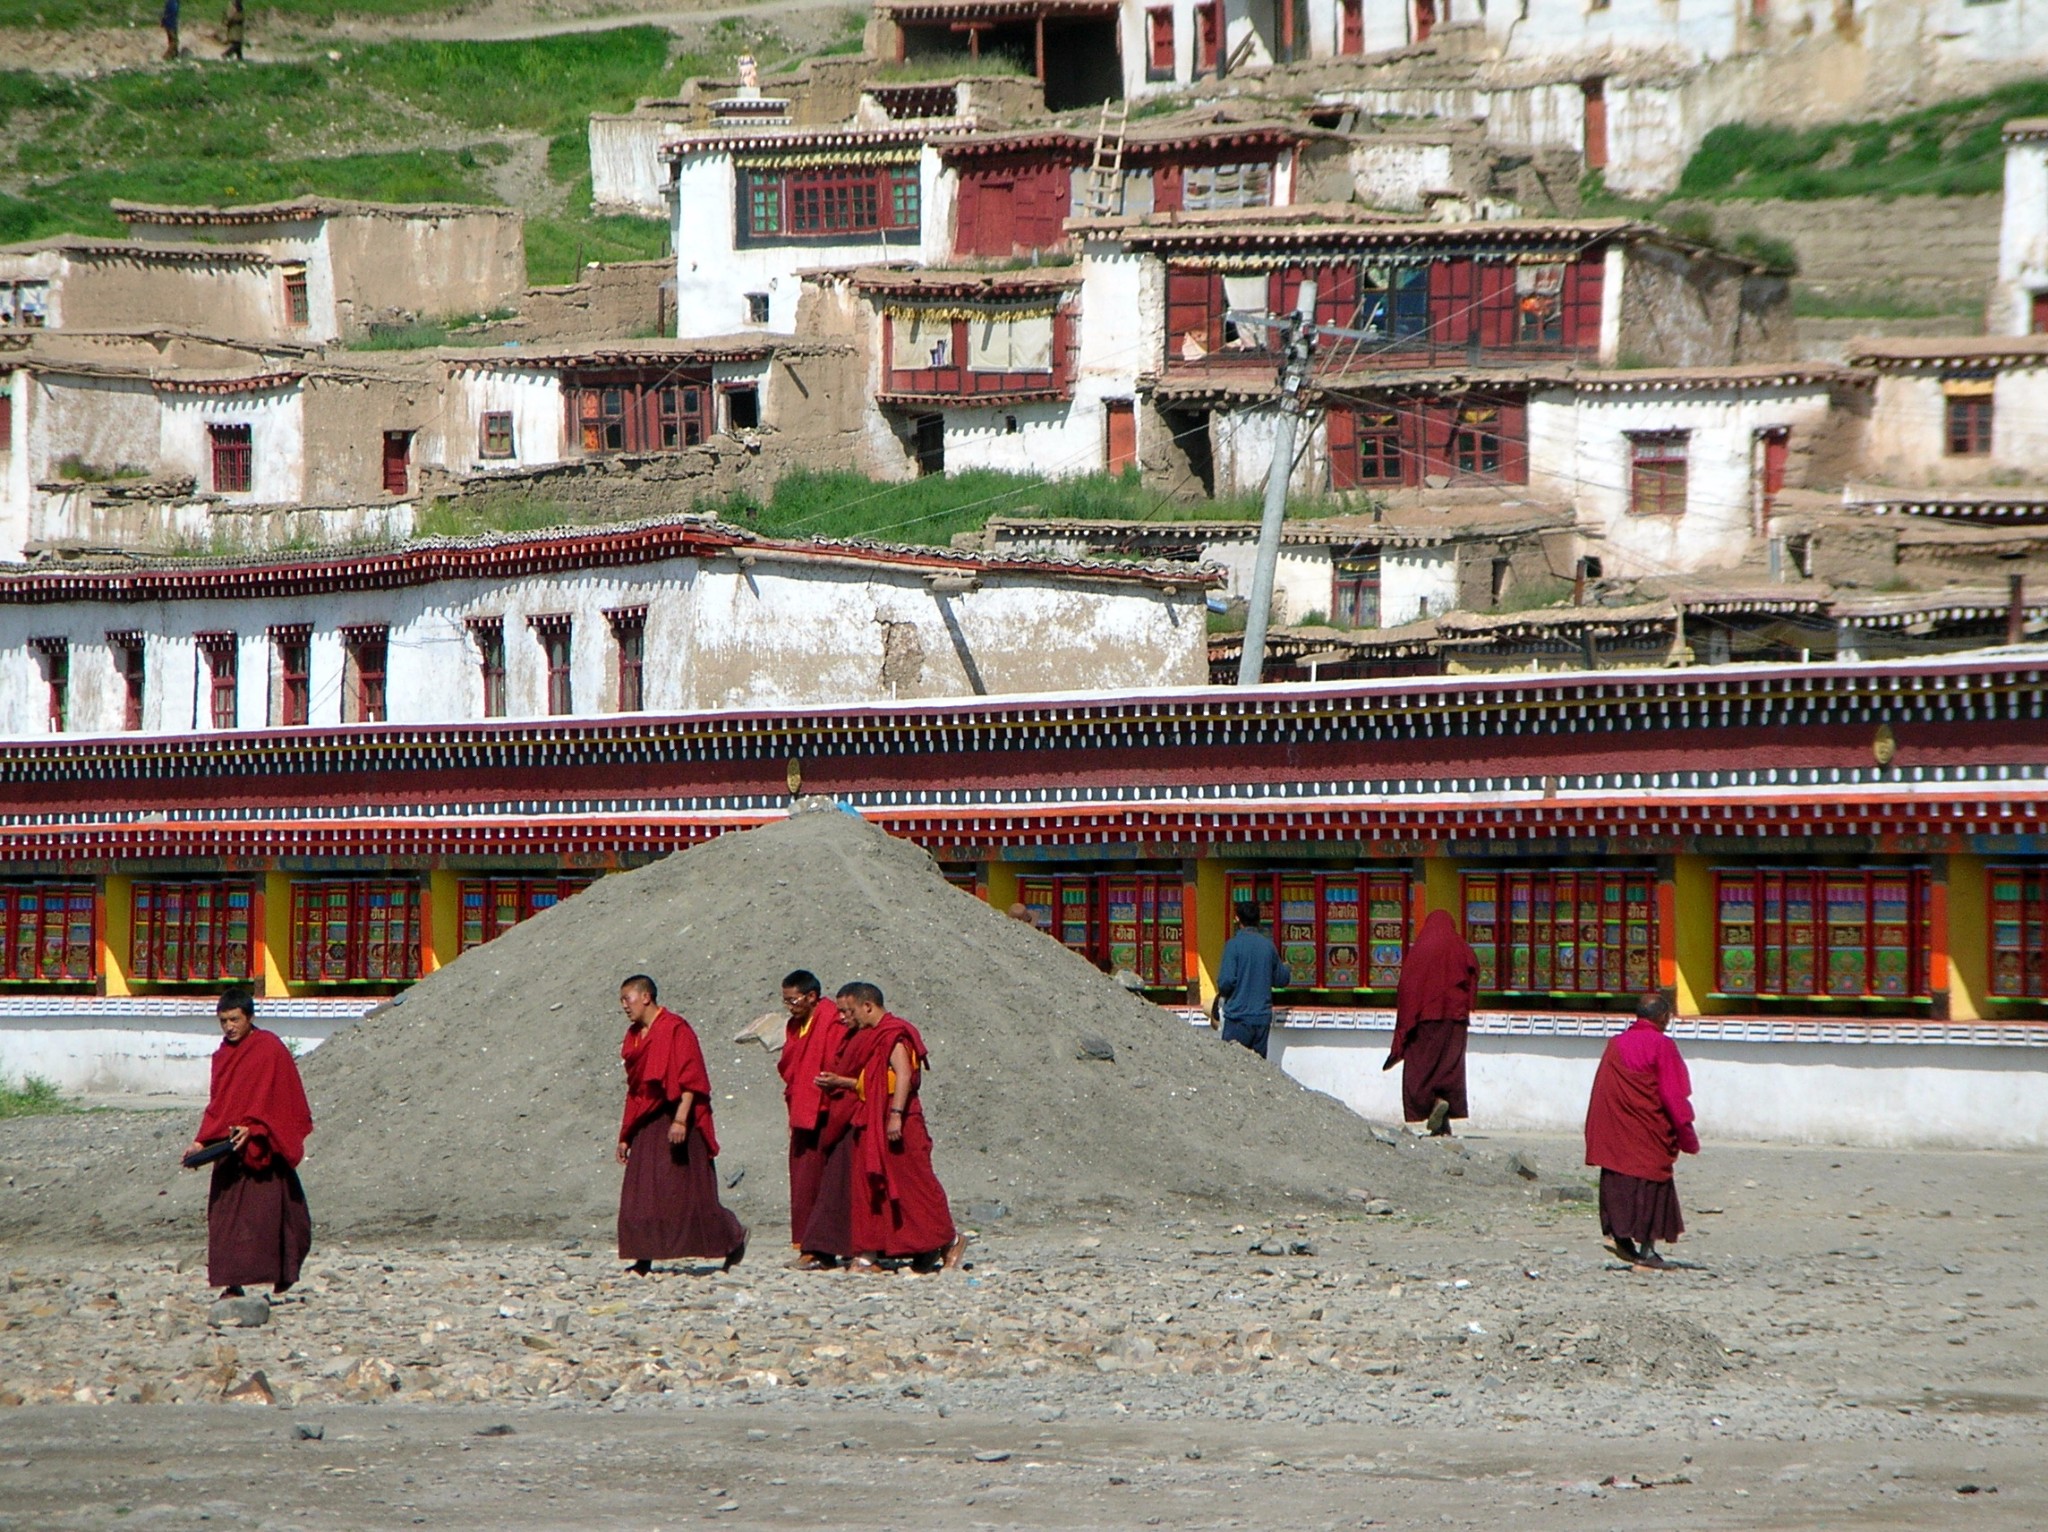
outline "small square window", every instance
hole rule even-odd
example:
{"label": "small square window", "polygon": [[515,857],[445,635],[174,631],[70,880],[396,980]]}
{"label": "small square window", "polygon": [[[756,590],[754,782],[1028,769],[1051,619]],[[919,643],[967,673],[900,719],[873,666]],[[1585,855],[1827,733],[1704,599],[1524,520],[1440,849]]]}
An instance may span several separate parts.
{"label": "small square window", "polygon": [[1995,401],[1990,393],[1952,394],[1946,398],[1946,454],[1950,456],[1985,456],[1991,452]]}
{"label": "small square window", "polygon": [[745,294],[746,322],[755,325],[767,325],[770,321],[770,294],[755,292]]}
{"label": "small square window", "polygon": [[511,411],[487,411],[482,415],[480,433],[480,456],[489,459],[505,459],[515,456],[514,418]]}
{"label": "small square window", "polygon": [[1629,437],[1631,464],[1629,513],[1640,516],[1681,516],[1686,513],[1689,433],[1681,431],[1645,433]]}

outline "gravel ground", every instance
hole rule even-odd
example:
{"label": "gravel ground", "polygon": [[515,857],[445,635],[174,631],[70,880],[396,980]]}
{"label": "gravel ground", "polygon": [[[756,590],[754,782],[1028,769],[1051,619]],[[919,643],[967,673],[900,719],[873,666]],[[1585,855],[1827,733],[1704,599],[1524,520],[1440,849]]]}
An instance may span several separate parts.
{"label": "gravel ground", "polygon": [[[1585,1187],[1568,1141],[1517,1140],[1417,1146],[1440,1167],[1521,1151],[1542,1173],[1486,1207],[1308,1212],[1265,1223],[1253,1211],[983,1226],[970,1272],[929,1278],[808,1275],[782,1270],[768,1241],[739,1272],[628,1278],[601,1241],[339,1243],[319,1236],[302,1290],[254,1329],[215,1323],[203,1279],[200,1187],[181,1198],[176,1236],[123,1252],[11,1242],[1,1323],[0,1526],[538,1527],[611,1525],[1086,1527],[1625,1526],[1653,1517],[1709,1527],[2048,1525],[2041,1473],[2048,1362],[2033,1259],[2048,1213],[2043,1157],[1711,1147],[1680,1181],[1695,1226],[1679,1251],[1707,1269],[1654,1275],[1617,1270],[1598,1247]],[[11,1179],[109,1121],[100,1115],[0,1127],[0,1167]]]}

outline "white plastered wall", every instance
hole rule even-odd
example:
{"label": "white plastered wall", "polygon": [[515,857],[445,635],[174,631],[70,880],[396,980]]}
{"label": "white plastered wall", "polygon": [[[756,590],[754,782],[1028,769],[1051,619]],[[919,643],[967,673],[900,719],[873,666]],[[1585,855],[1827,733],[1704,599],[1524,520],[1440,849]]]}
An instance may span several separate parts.
{"label": "white plastered wall", "polygon": [[[1599,540],[1604,571],[1609,576],[1640,577],[1734,567],[1752,549],[1757,508],[1759,432],[1776,426],[1789,429],[1796,446],[1826,431],[1831,398],[1826,386],[1758,388],[1709,392],[1600,394],[1554,389],[1533,394],[1528,413],[1531,494],[1573,504],[1581,532]],[[1687,431],[1687,507],[1683,516],[1638,516],[1630,513],[1631,433]]]}
{"label": "white plastered wall", "polygon": [[[803,240],[739,247],[737,237],[737,177],[729,150],[705,150],[688,154],[675,164],[673,237],[678,268],[677,335],[687,340],[723,336],[754,329],[793,335],[801,289],[799,271],[913,260],[921,264],[938,264],[951,244],[952,202],[942,183],[938,155],[927,147],[919,153],[920,231],[917,238],[869,238],[842,243]],[[749,323],[746,299],[751,292],[768,295],[770,316],[764,326]]]}
{"label": "white plastered wall", "polygon": [[2048,367],[2036,365],[2001,369],[1994,381],[1992,442],[1990,455],[1951,456],[1947,454],[1946,397],[1942,376],[1930,373],[1879,373],[1869,433],[1869,472],[1880,481],[1907,487],[1980,483],[1991,473],[2013,474],[2036,483],[2048,475]]}
{"label": "white plastered wall", "polygon": [[616,650],[606,611],[626,606],[646,609],[644,702],[650,712],[740,705],[810,705],[1072,689],[1115,690],[1199,684],[1207,677],[1203,590],[992,573],[948,591],[935,588],[925,569],[745,549],[710,561],[681,557],[644,566],[598,567],[506,581],[454,580],[398,589],[144,604],[86,601],[39,607],[0,604],[0,730],[11,737],[45,733],[47,692],[31,638],[54,635],[71,641],[71,731],[106,732],[120,728],[122,699],[106,632],[140,629],[146,638],[145,729],[179,732],[209,726],[195,633],[226,630],[238,634],[240,727],[262,727],[269,714],[273,626],[311,625],[310,723],[341,722],[346,624],[387,626],[387,720],[409,724],[464,721],[482,716],[481,674],[466,618],[495,616],[503,625],[510,718],[546,716],[545,654],[529,618],[558,615],[570,618],[572,705],[576,716],[603,715],[616,709]]}
{"label": "white plastered wall", "polygon": [[163,397],[157,462],[161,473],[191,475],[201,491],[213,491],[210,428],[214,425],[246,424],[251,427],[252,475],[250,491],[223,495],[228,500],[256,504],[286,504],[301,500],[305,494],[303,394],[297,385],[262,392],[214,395],[176,394]]}
{"label": "white plastered wall", "polygon": [[2002,335],[2024,335],[2032,330],[2032,303],[2035,293],[2048,292],[2048,140],[2033,139],[2011,143],[2006,150],[1998,273],[1988,313],[1987,333]]}
{"label": "white plastered wall", "polygon": [[[569,458],[564,398],[558,372],[478,363],[451,368],[448,376],[441,466],[458,473],[483,473],[544,466]],[[503,411],[513,415],[513,457],[486,458],[482,455],[482,421],[485,413]]]}
{"label": "white plastered wall", "polygon": [[683,136],[682,123],[637,115],[594,114],[589,121],[588,142],[592,176],[592,208],[598,214],[621,214],[665,218],[669,216],[665,168],[660,153],[663,144]]}

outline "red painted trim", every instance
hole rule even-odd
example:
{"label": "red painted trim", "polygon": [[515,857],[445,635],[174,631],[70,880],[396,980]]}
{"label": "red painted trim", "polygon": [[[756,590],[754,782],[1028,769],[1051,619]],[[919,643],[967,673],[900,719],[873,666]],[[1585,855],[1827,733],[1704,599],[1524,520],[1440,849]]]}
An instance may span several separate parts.
{"label": "red painted trim", "polygon": [[1657,982],[1660,989],[1675,990],[1678,982],[1676,899],[1675,879],[1660,877],[1656,885],[1656,914],[1658,953],[1658,971]]}

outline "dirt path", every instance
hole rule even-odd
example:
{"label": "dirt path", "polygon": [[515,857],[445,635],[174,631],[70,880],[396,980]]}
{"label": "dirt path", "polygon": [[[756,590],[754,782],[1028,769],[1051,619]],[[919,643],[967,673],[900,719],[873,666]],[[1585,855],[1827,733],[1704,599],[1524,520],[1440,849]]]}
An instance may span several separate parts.
{"label": "dirt path", "polygon": [[[197,1270],[198,1197],[186,1198],[184,1239],[117,1257],[11,1244],[0,1310],[0,1398],[29,1401],[0,1411],[0,1527],[274,1527],[855,1526],[1277,1528],[1488,1526],[1541,1532],[1679,1524],[1715,1529],[2048,1525],[2048,1337],[2039,1321],[2036,1258],[2048,1228],[2048,1156],[1795,1150],[1711,1144],[1680,1182],[1693,1228],[1680,1250],[1710,1271],[1630,1274],[1602,1256],[1586,1204],[1533,1199],[1436,1215],[1146,1218],[984,1232],[971,1273],[941,1278],[800,1276],[776,1266],[772,1237],[732,1276],[623,1277],[603,1242],[319,1246],[298,1302],[258,1329],[215,1329]],[[1566,1140],[1468,1145],[1470,1154],[1527,1149],[1550,1187],[1585,1184]],[[275,1406],[211,1404],[262,1371]],[[11,1142],[13,1179],[33,1175]],[[1300,1254],[1252,1253],[1272,1239]]]}

